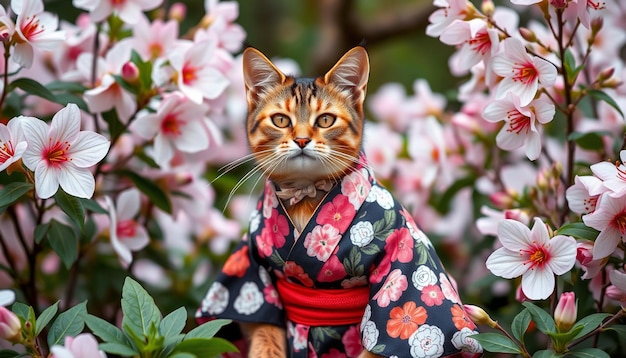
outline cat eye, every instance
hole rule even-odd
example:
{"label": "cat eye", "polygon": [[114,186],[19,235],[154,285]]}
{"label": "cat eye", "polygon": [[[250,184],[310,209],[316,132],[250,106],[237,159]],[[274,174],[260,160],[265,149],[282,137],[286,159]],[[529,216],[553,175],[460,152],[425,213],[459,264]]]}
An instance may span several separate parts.
{"label": "cat eye", "polygon": [[291,122],[290,118],[285,115],[281,114],[275,114],[271,116],[272,123],[277,127],[280,128],[286,128],[290,126],[291,126]]}
{"label": "cat eye", "polygon": [[318,127],[323,128],[327,128],[333,125],[336,119],[336,117],[332,115],[328,114],[323,114],[318,117],[317,117],[315,125]]}

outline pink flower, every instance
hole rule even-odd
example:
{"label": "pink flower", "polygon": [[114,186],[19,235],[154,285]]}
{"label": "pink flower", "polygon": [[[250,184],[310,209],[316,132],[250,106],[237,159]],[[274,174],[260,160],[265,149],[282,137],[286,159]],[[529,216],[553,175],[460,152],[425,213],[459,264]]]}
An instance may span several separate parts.
{"label": "pink flower", "polygon": [[206,14],[203,22],[211,23],[203,32],[202,30],[197,33],[206,38],[215,38],[218,42],[219,46],[232,53],[238,52],[241,48],[246,35],[246,33],[240,25],[234,22],[237,18],[239,14],[239,2],[233,1],[205,0],[205,8]]}
{"label": "pink flower", "polygon": [[42,0],[11,0],[11,9],[18,15],[15,24],[14,42],[15,46],[12,57],[15,62],[27,68],[32,66],[34,55],[34,47],[45,50],[54,50],[61,46],[66,34],[62,31],[55,31],[58,27],[58,18],[50,12],[44,12],[44,6]]}
{"label": "pink flower", "polygon": [[376,284],[380,282],[387,276],[390,271],[391,267],[391,256],[388,252],[383,258],[380,263],[376,266],[372,265],[369,277],[370,284]]}
{"label": "pink flower", "polygon": [[626,150],[620,150],[620,161],[614,164],[607,161],[594,164],[590,167],[594,175],[602,180],[602,184],[603,188],[599,188],[593,186],[594,191],[589,194],[592,195],[596,195],[604,192],[608,190],[611,196],[618,197],[622,197],[626,192],[626,165],[624,164],[626,161]]}
{"label": "pink flower", "polygon": [[273,285],[269,285],[264,287],[263,291],[264,297],[266,302],[272,304],[281,309],[283,308],[282,302],[279,295],[277,290],[276,289]]}
{"label": "pink flower", "polygon": [[581,277],[581,279],[590,279],[595,277],[605,266],[609,258],[593,259],[593,252],[594,242],[586,240],[587,241],[577,242],[577,254],[576,258],[578,262],[585,272]]}
{"label": "pink flower", "polygon": [[12,164],[21,158],[27,147],[27,143],[24,139],[21,124],[22,117],[16,117],[11,120],[5,125],[0,122],[0,171],[4,170]]}
{"label": "pink flower", "polygon": [[399,268],[391,271],[383,285],[380,289],[371,299],[377,300],[378,305],[381,307],[387,307],[393,301],[397,301],[401,297],[403,293],[408,287],[408,282],[406,277]]}
{"label": "pink flower", "polygon": [[322,354],[320,358],[346,358],[347,356],[343,353],[335,348],[331,348],[327,353]]}
{"label": "pink flower", "polygon": [[21,329],[21,323],[19,318],[11,311],[4,306],[0,306],[0,338],[4,339],[10,342],[18,343],[22,340]]}
{"label": "pink flower", "polygon": [[614,252],[618,245],[626,236],[626,200],[622,197],[614,197],[605,193],[599,199],[595,211],[582,217],[583,222],[588,226],[600,231],[598,236],[595,241],[593,251],[593,259],[601,259],[609,256]]}
{"label": "pink flower", "polygon": [[123,22],[130,24],[134,24],[141,15],[143,11],[151,10],[159,6],[164,0],[126,0],[122,1],[116,0],[73,0],[72,2],[75,7],[89,11],[91,17],[94,22],[99,22],[104,20],[114,13],[116,13]]}
{"label": "pink flower", "polygon": [[342,179],[341,188],[341,193],[348,197],[349,201],[355,209],[359,208],[367,196],[371,187],[371,185],[367,179],[366,173],[362,171],[357,171],[352,173]]}
{"label": "pink flower", "polygon": [[495,275],[509,279],[522,276],[522,292],[529,298],[533,300],[546,299],[554,290],[555,275],[562,275],[573,267],[576,257],[576,243],[574,238],[568,236],[558,235],[550,239],[546,225],[539,218],[535,218],[532,230],[520,222],[512,220],[503,220],[498,227],[498,237],[503,246],[489,256],[486,263],[488,269]]}
{"label": "pink flower", "polygon": [[392,262],[398,261],[402,263],[407,263],[412,261],[415,241],[411,235],[407,227],[403,227],[396,230],[387,237],[385,245],[385,251],[390,257]]}
{"label": "pink flower", "polygon": [[137,251],[142,249],[149,244],[150,239],[146,229],[135,220],[135,216],[139,213],[141,201],[139,192],[136,188],[131,188],[120,193],[115,206],[110,197],[105,196],[110,218],[110,240],[113,248],[119,257],[124,267],[128,267],[133,259],[131,251]]}
{"label": "pink flower", "polygon": [[509,93],[516,94],[519,98],[519,106],[526,106],[533,100],[538,90],[540,84],[545,87],[553,85],[556,79],[557,73],[556,67],[549,62],[536,56],[532,56],[527,53],[521,40],[512,37],[504,40],[502,44],[504,47],[504,52],[493,57],[492,62],[493,71],[499,76],[504,77],[498,86],[496,92],[496,99],[500,99],[505,97]]}
{"label": "pink flower", "polygon": [[626,295],[626,273],[614,269],[609,272],[609,277],[612,284],[623,293]]}
{"label": "pink flower", "polygon": [[321,269],[316,279],[321,282],[332,282],[337,281],[342,279],[346,276],[346,272],[344,266],[339,260],[336,255],[332,255],[324,264]]}
{"label": "pink flower", "polygon": [[439,286],[435,285],[427,285],[422,290],[421,299],[426,305],[430,307],[434,306],[438,306],[442,304],[444,299],[444,295]]}
{"label": "pink flower", "polygon": [[576,321],[577,315],[577,304],[574,292],[563,292],[560,297],[557,305],[554,312],[554,317],[557,328],[559,332],[568,332],[572,327]]}
{"label": "pink flower", "polygon": [[139,53],[144,60],[154,60],[160,58],[166,57],[169,52],[177,46],[177,42],[179,30],[178,22],[172,20],[165,22],[159,19],[155,19],[151,24],[145,15],[140,15],[133,27],[133,36],[130,40],[133,48]]}
{"label": "pink flower", "polygon": [[80,131],[80,111],[75,104],[69,104],[55,114],[50,126],[35,117],[24,117],[23,129],[25,138],[28,138],[28,147],[23,156],[23,161],[27,168],[35,173],[35,188],[38,196],[43,199],[48,198],[55,194],[59,186],[67,193],[74,196],[85,198],[91,198],[95,189],[95,180],[88,168],[94,165],[104,158],[108,151],[110,143],[105,137],[97,133],[89,131]]}
{"label": "pink flower", "polygon": [[530,101],[524,105],[521,104],[521,99],[517,97],[512,93],[508,93],[505,97],[493,102],[486,107],[483,114],[485,120],[492,122],[504,121],[505,123],[496,138],[497,145],[504,150],[512,150],[525,147],[526,156],[531,160],[535,160],[539,157],[542,145],[540,132],[536,125],[536,122],[543,124],[550,122],[554,118],[555,112],[555,106],[547,99],[542,97],[535,100]]}
{"label": "pink flower", "polygon": [[191,101],[179,92],[174,92],[163,99],[156,113],[151,113],[137,118],[131,125],[131,129],[140,136],[146,139],[154,139],[154,160],[162,167],[167,167],[174,156],[176,150],[188,153],[195,153],[208,148],[212,137],[211,128],[206,117],[207,107]]}
{"label": "pink flower", "polygon": [[344,345],[346,353],[348,357],[356,357],[363,351],[363,347],[361,342],[359,330],[358,330],[357,326],[353,325],[346,331],[342,338],[342,342]]}
{"label": "pink flower", "polygon": [[266,257],[270,256],[274,247],[279,248],[285,244],[285,237],[289,232],[289,226],[286,217],[278,214],[276,209],[273,209],[270,217],[264,220],[264,226],[259,236],[257,236],[257,243],[259,252],[262,256]]}
{"label": "pink flower", "polygon": [[396,160],[402,149],[402,138],[400,134],[394,131],[385,123],[367,123],[365,126],[365,138],[379,138],[375,141],[370,140],[363,142],[364,150],[367,155],[370,165],[379,178],[389,179],[392,175]]}
{"label": "pink flower", "polygon": [[64,346],[55,345],[50,348],[54,358],[84,358],[88,357],[93,358],[102,357],[107,358],[106,354],[98,349],[98,342],[92,334],[88,333],[82,333],[75,337],[67,336],[65,337]]}
{"label": "pink flower", "polygon": [[332,201],[327,203],[321,208],[316,220],[317,224],[322,225],[328,224],[333,226],[341,232],[345,232],[354,217],[355,213],[354,207],[349,203],[348,198],[344,195],[337,195]]}
{"label": "pink flower", "polygon": [[229,84],[229,80],[213,65],[213,59],[217,46],[216,41],[206,40],[195,43],[190,43],[176,51],[170,52],[169,60],[176,73],[176,84],[182,93],[189,97],[194,102],[201,103],[203,98],[210,99],[214,99],[221,95]]}
{"label": "pink flower", "polygon": [[337,228],[329,224],[316,226],[305,238],[304,245],[307,249],[307,254],[312,257],[316,257],[319,261],[326,261],[330,256],[339,242],[342,236],[341,235]]}
{"label": "pink flower", "polygon": [[440,1],[435,1],[435,6],[441,7],[429,16],[429,24],[426,29],[426,35],[433,37],[437,37],[441,35],[444,29],[450,25],[453,21],[458,19],[462,20],[466,18],[469,12],[473,10],[473,5],[469,2],[465,0],[444,0]]}
{"label": "pink flower", "polygon": [[597,203],[601,192],[605,190],[602,186],[602,181],[594,176],[576,176],[574,185],[573,185],[566,190],[566,197],[570,210],[578,214],[588,214],[595,211]]}
{"label": "pink flower", "polygon": [[499,34],[498,30],[488,27],[486,20],[476,18],[468,21],[454,20],[448,27],[444,29],[440,37],[440,41],[448,45],[453,45],[460,46],[456,59],[459,65],[459,71],[466,71],[481,61],[489,59],[497,53],[499,42]]}

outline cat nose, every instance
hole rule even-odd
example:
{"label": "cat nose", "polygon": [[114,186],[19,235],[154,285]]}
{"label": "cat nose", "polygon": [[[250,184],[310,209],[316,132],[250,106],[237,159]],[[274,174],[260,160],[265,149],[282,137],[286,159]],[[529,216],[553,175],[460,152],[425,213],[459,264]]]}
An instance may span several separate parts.
{"label": "cat nose", "polygon": [[300,148],[304,148],[311,140],[310,138],[303,137],[300,137],[293,139]]}

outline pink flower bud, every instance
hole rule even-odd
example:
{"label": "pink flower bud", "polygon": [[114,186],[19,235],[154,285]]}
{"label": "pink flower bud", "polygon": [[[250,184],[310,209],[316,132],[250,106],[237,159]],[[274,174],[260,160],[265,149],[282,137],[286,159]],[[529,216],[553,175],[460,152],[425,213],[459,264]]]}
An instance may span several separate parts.
{"label": "pink flower bud", "polygon": [[185,18],[186,14],[186,7],[184,3],[177,2],[172,4],[169,10],[168,17],[173,20],[180,22]]}
{"label": "pink flower bud", "polygon": [[605,295],[609,298],[619,301],[623,301],[626,302],[626,293],[622,291],[617,287],[615,285],[611,285],[606,288]]}
{"label": "pink flower bud", "polygon": [[603,21],[603,17],[599,16],[591,20],[591,23],[592,37],[596,37],[594,36],[602,29],[604,20]]}
{"label": "pink flower bud", "polygon": [[558,9],[562,9],[566,7],[567,7],[567,5],[568,1],[564,0],[550,0],[550,4],[555,8]]}
{"label": "pink flower bud", "polygon": [[477,324],[485,324],[492,328],[496,328],[497,324],[482,308],[474,305],[469,305],[467,304],[463,306],[466,313],[470,318],[473,321]]}
{"label": "pink flower bud", "polygon": [[504,192],[497,192],[490,195],[490,200],[497,208],[502,209],[508,209],[512,207],[514,203],[514,199],[511,195],[510,193]]}
{"label": "pink flower bud", "polygon": [[129,83],[134,84],[138,80],[139,76],[139,70],[136,65],[132,62],[131,63],[130,61],[125,63],[122,67],[121,74],[123,79]]}
{"label": "pink flower bud", "polygon": [[559,332],[568,332],[572,327],[576,321],[577,315],[577,304],[574,292],[563,292],[560,297],[558,303],[554,312],[554,317],[557,328]]}
{"label": "pink flower bud", "polygon": [[527,40],[525,41],[533,42],[537,41],[537,38],[534,32],[528,28],[520,27],[519,30],[519,32],[523,39]]}
{"label": "pink flower bud", "polygon": [[19,343],[22,337],[21,334],[21,323],[18,317],[14,313],[3,306],[0,306],[0,337],[10,342],[15,343]]}

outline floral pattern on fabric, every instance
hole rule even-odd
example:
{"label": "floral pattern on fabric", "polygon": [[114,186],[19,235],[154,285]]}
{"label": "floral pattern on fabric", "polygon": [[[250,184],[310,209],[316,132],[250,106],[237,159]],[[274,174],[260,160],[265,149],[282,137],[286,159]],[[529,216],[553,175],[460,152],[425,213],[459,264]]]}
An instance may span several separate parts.
{"label": "floral pattern on fabric", "polygon": [[[275,186],[267,180],[264,192],[252,217],[249,232],[227,260],[221,273],[209,289],[197,313],[199,321],[217,318],[227,318],[236,321],[274,324],[286,328],[290,357],[357,357],[363,348],[385,357],[439,357],[462,351],[480,353],[483,349],[470,335],[477,333],[475,325],[464,312],[461,302],[428,238],[420,231],[410,215],[387,190],[378,184],[368,169],[360,168],[346,176],[328,193],[301,234],[297,233],[276,195]],[[286,280],[309,288],[332,289],[369,288],[369,300],[363,311],[361,322],[337,326],[321,324],[310,326],[288,320],[276,284],[276,280]]]}

